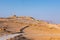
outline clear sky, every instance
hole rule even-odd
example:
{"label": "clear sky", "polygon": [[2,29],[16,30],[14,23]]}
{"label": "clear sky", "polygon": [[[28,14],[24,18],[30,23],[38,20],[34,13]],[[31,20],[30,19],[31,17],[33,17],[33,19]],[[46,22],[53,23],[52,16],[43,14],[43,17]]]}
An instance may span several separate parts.
{"label": "clear sky", "polygon": [[0,0],[0,17],[5,17],[13,15],[14,13],[18,16],[31,16],[38,19],[44,20],[53,21],[55,23],[60,23],[60,0]]}

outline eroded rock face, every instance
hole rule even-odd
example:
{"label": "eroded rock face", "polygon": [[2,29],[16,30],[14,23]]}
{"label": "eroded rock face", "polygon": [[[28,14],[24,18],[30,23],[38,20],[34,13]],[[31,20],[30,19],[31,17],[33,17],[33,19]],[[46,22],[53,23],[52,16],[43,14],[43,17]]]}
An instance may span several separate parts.
{"label": "eroded rock face", "polygon": [[30,39],[26,37],[25,37],[22,35],[17,35],[19,36],[15,36],[14,38],[6,39],[9,40],[33,40],[31,39]]}
{"label": "eroded rock face", "polygon": [[[34,40],[56,40],[54,39],[59,40],[60,40],[60,36],[58,36],[60,33],[60,28],[58,24],[52,24],[41,20],[37,20],[31,17],[29,17],[23,16],[19,17],[15,15],[10,17],[4,18],[0,18],[0,34],[4,33],[5,34],[12,34],[19,33],[24,33],[25,35],[23,36]],[[27,26],[28,26],[28,27],[27,28]],[[23,31],[24,32],[22,32],[22,31]],[[14,40],[14,39],[13,38],[13,40]],[[19,40],[20,40],[20,39],[19,38]]]}

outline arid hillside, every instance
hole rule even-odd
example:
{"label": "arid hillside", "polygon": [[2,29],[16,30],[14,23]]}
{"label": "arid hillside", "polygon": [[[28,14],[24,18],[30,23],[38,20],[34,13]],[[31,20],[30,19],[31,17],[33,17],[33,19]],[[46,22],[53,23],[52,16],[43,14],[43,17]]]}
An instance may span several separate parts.
{"label": "arid hillside", "polygon": [[[32,40],[60,40],[60,24],[51,24],[51,23],[40,20],[37,20],[31,17],[25,16],[20,16],[20,17],[15,15],[13,16],[12,16],[5,18],[0,18],[0,36],[2,36],[6,34],[10,34],[23,33],[24,37],[28,38]],[[15,39],[17,37],[16,35]],[[20,38],[19,40],[21,40]],[[23,40],[23,39],[22,38],[22,40]]]}

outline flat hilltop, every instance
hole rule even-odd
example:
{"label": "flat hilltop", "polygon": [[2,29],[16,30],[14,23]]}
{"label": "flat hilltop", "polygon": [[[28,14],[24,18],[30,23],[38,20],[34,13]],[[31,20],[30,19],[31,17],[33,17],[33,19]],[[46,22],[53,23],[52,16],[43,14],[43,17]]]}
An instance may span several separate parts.
{"label": "flat hilltop", "polygon": [[[4,18],[0,18],[0,36],[2,36],[6,34],[6,35],[9,34],[23,33],[25,37],[26,37],[32,40],[60,40],[60,24],[54,24],[41,20],[34,19],[33,17],[25,16],[18,16],[14,15],[9,17]],[[16,37],[17,37],[17,36],[16,35]]]}

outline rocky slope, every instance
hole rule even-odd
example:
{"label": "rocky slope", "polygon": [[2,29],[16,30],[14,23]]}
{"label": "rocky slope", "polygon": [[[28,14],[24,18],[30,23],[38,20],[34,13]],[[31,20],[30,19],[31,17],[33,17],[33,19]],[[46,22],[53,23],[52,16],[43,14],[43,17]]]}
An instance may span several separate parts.
{"label": "rocky slope", "polygon": [[[16,34],[16,33],[23,33],[24,38],[26,38],[26,40],[28,39],[30,39],[30,40],[60,40],[60,24],[52,24],[48,22],[42,21],[42,20],[37,20],[31,17],[27,17],[27,16],[20,16],[20,17],[15,15],[14,16],[8,17],[7,18],[0,18],[0,36],[5,35],[5,34]],[[18,40],[19,39],[19,40],[23,40],[23,38],[21,36],[18,35],[18,36],[15,37],[13,38],[14,40]],[[18,39],[14,39],[18,37]],[[19,37],[18,36],[19,36]],[[22,38],[22,39],[21,39]],[[10,39],[9,40],[10,40]],[[12,39],[11,40],[12,40]]]}

